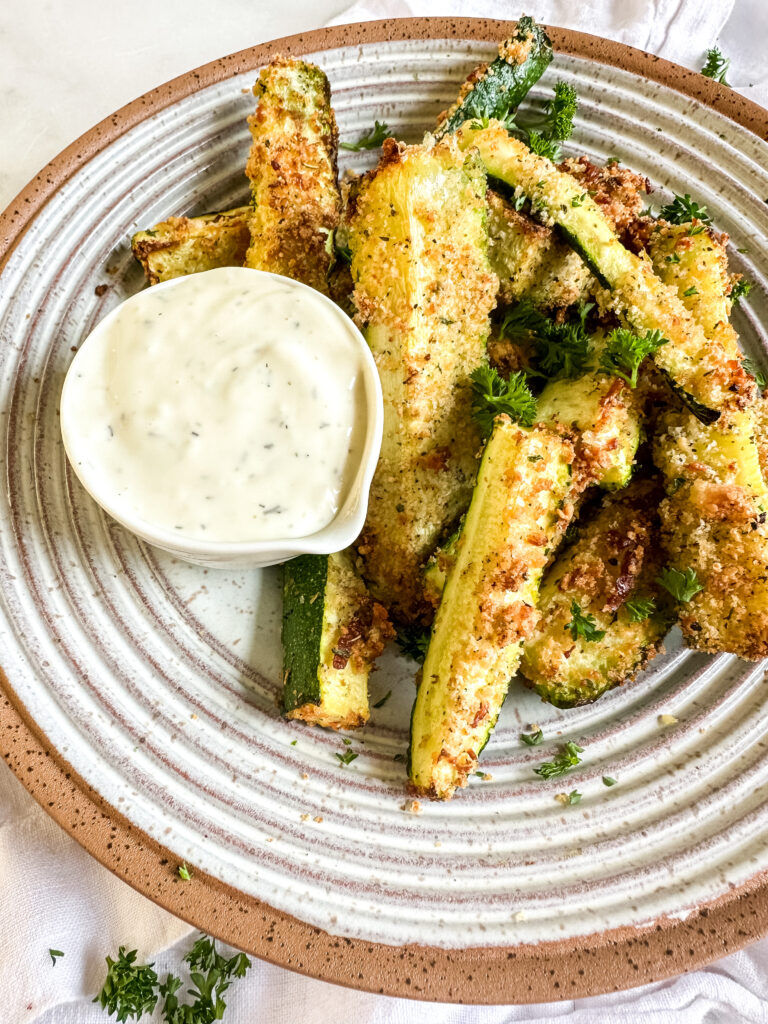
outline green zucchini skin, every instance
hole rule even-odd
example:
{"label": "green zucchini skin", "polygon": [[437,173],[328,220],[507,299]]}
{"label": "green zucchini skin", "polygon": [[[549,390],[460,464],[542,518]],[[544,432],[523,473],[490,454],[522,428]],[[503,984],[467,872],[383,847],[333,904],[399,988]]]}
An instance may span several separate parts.
{"label": "green zucchini skin", "polygon": [[456,103],[444,114],[435,132],[437,139],[458,129],[466,120],[494,118],[504,119],[516,109],[553,59],[552,44],[545,31],[530,16],[522,16],[518,22],[516,32],[499,46],[499,55],[486,67],[476,69],[467,80]]}
{"label": "green zucchini skin", "polygon": [[306,704],[319,704],[321,699],[320,683],[318,677],[318,653],[321,649],[328,570],[328,556],[304,555],[282,565],[283,591],[282,641],[284,653],[283,673],[285,680],[282,705],[287,713]]}
{"label": "green zucchini skin", "polygon": [[282,631],[283,657],[283,708],[287,717],[331,728],[353,728],[364,724],[369,716],[367,688],[368,677],[374,662],[393,632],[383,607],[372,600],[356,569],[352,555],[347,551],[329,555],[303,555],[283,565],[283,608]]}

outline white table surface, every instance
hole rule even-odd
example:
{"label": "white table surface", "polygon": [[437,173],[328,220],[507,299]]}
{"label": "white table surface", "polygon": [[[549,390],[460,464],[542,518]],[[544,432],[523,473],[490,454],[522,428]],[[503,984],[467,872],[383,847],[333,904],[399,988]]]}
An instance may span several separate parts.
{"label": "white table surface", "polygon": [[[260,42],[323,25],[347,7],[350,0],[164,0],[106,3],[90,0],[4,0],[0,5],[0,209],[4,208],[33,175],[57,153],[94,124],[135,97],[181,73],[223,55]],[[764,44],[768,38],[768,0],[737,0],[734,12],[719,40],[726,53],[740,51],[741,87],[749,86],[749,69],[765,68]],[[763,978],[744,991],[744,1020],[768,1020]],[[724,986],[744,986],[743,978],[732,977],[732,957],[711,969],[719,973]],[[768,939],[745,954],[761,976]],[[327,1003],[329,1013],[335,1004],[344,1019],[352,1008],[345,991],[320,986],[339,993],[339,1001]],[[706,1014],[706,1021],[730,1023],[736,1019],[729,1009],[724,1016]],[[677,1020],[681,1005],[666,1018],[651,1011],[646,1020]],[[39,911],[44,926],[46,894],[40,894]],[[599,1020],[629,1020],[622,1011]],[[649,1012],[638,991],[637,1011]],[[46,1023],[55,1024],[59,1017],[45,1014]],[[584,1018],[577,1012],[578,1021],[593,1019],[589,1010]],[[0,993],[0,1023],[4,1020]],[[305,1019],[299,1006],[297,1020]],[[431,1019],[425,1006],[423,1020]],[[33,800],[21,793],[19,800]],[[738,999],[726,999],[731,1007]]]}

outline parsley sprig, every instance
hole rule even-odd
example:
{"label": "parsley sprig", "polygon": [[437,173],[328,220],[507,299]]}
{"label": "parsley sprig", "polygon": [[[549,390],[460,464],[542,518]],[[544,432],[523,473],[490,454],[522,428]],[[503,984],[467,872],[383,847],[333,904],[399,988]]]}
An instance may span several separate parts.
{"label": "parsley sprig", "polygon": [[490,436],[496,417],[505,413],[514,421],[524,426],[532,427],[536,416],[536,401],[527,385],[525,375],[521,372],[512,373],[506,382],[494,367],[480,366],[471,373],[472,391],[472,414],[485,437]]}
{"label": "parsley sprig", "polygon": [[543,156],[556,163],[560,161],[562,154],[561,143],[570,138],[573,132],[573,124],[578,104],[575,88],[561,80],[555,84],[554,95],[546,104],[541,114],[529,116],[524,124],[516,122],[513,117],[507,117],[505,122],[510,133],[526,142],[533,153]]}
{"label": "parsley sprig", "polygon": [[499,334],[511,340],[531,340],[534,346],[533,365],[529,371],[532,376],[553,380],[558,379],[574,379],[582,375],[590,366],[592,355],[592,343],[586,327],[586,320],[595,303],[581,303],[573,317],[563,323],[556,323],[542,314],[527,300],[523,300],[507,311],[499,327]]}
{"label": "parsley sprig", "polygon": [[664,568],[657,578],[657,582],[668,591],[674,599],[681,603],[687,603],[699,592],[704,589],[694,569],[688,568],[682,571],[672,567]]}
{"label": "parsley sprig", "polygon": [[578,755],[585,749],[569,740],[560,750],[550,762],[545,762],[532,770],[545,780],[562,776],[582,761]]}
{"label": "parsley sprig", "polygon": [[363,150],[369,150],[379,148],[387,138],[392,137],[392,133],[387,124],[376,120],[374,128],[354,143],[339,143],[339,148],[355,152]]}
{"label": "parsley sprig", "polygon": [[717,47],[713,47],[706,50],[706,61],[701,71],[701,74],[716,81],[730,88],[730,84],[726,80],[726,75],[730,65],[730,58],[726,58]]}
{"label": "parsley sprig", "polygon": [[663,345],[668,343],[668,339],[664,338],[659,330],[648,331],[643,335],[638,335],[634,331],[624,328],[616,328],[608,336],[605,347],[601,354],[599,369],[607,374],[620,377],[633,389],[637,387],[639,369],[644,359]]}
{"label": "parsley sprig", "polygon": [[695,219],[707,224],[712,222],[705,205],[701,205],[692,199],[691,195],[687,193],[683,196],[675,194],[672,202],[661,207],[660,217],[670,223],[677,224],[685,224]]}
{"label": "parsley sprig", "polygon": [[116,960],[106,956],[107,975],[101,991],[94,999],[110,1015],[115,1014],[118,1024],[122,1024],[132,1018],[137,1020],[145,1013],[152,1013],[158,1000],[157,984],[158,980],[153,964],[143,965],[136,965],[137,950],[126,952],[125,946],[120,946]]}
{"label": "parsley sprig", "polygon": [[399,628],[395,638],[398,647],[403,655],[419,663],[423,663],[429,644],[430,632],[416,625],[409,625]]}
{"label": "parsley sprig", "polygon": [[574,599],[571,603],[571,610],[572,618],[565,628],[570,630],[572,638],[577,641],[581,637],[587,642],[600,642],[605,636],[605,631],[597,628],[596,620],[591,614],[583,612],[578,602]]}
{"label": "parsley sprig", "polygon": [[735,305],[743,298],[747,298],[754,284],[742,277],[733,283],[731,288],[730,297],[732,304]]}
{"label": "parsley sprig", "polygon": [[526,732],[520,734],[520,738],[523,743],[529,746],[536,746],[542,743],[543,737],[543,733],[540,727],[535,730],[536,731],[525,733]]}
{"label": "parsley sprig", "polygon": [[652,597],[646,598],[638,597],[626,602],[625,606],[631,622],[641,622],[649,618],[656,610],[656,602]]}

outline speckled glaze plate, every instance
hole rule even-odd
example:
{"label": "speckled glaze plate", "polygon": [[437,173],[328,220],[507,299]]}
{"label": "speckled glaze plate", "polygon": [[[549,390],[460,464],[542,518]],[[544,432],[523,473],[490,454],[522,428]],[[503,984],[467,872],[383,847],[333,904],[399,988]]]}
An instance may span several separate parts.
{"label": "speckled glaze plate", "polygon": [[[373,702],[392,689],[392,697],[345,748],[340,735],[284,722],[280,716],[279,596],[275,571],[225,572],[189,566],[144,545],[98,511],[66,465],[58,426],[58,394],[73,351],[105,312],[144,285],[128,248],[131,232],[168,216],[222,209],[242,202],[254,72],[275,52],[309,54],[331,78],[342,137],[353,139],[383,117],[401,138],[415,141],[454,95],[459,81],[510,29],[502,21],[418,19],[334,28],[242,51],[151,92],[98,126],[51,163],[6,211],[0,223],[0,401],[4,489],[0,504],[0,640],[4,671],[0,720],[3,755],[37,800],[96,857],[145,894],[201,928],[281,965],[339,983],[413,998],[499,1003],[570,997],[631,986],[703,964],[768,931],[768,707],[763,666],[685,652],[674,637],[643,677],[589,707],[558,712],[515,683],[481,767],[493,778],[477,779],[451,803],[408,811],[402,762],[413,690],[413,667],[389,651],[371,682]],[[574,150],[602,159],[615,154],[664,190],[689,191],[708,206],[732,239],[732,265],[758,283],[736,320],[749,353],[765,359],[768,154],[765,112],[713,82],[646,54],[593,37],[554,29],[557,58],[531,97],[537,103],[558,76],[576,84],[581,101]],[[567,738],[584,746],[583,764],[567,779],[543,782],[531,770]],[[538,721],[547,741],[535,750],[519,743],[521,727]],[[554,799],[565,785],[584,794],[580,804],[566,808]],[[344,155],[348,166],[364,167],[371,154]],[[335,756],[347,748],[360,755],[345,768]],[[194,868],[192,882],[176,876],[181,860]]]}

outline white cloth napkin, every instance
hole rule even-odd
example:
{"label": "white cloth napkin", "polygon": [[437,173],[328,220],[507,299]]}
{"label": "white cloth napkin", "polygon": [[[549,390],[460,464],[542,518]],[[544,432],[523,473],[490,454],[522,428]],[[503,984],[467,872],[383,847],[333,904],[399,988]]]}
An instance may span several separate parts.
{"label": "white cloth napkin", "polygon": [[[95,862],[34,803],[4,765],[0,777],[0,1024],[104,1024],[107,1018],[91,1001],[104,978],[104,957],[124,944],[156,962],[156,971],[179,973],[181,960],[193,940],[188,926],[143,898]],[[421,1004],[358,993],[313,980],[255,961],[249,975],[230,988],[225,1020],[232,1024],[331,1024],[340,1020],[361,1024],[490,1024],[563,1021],[574,1024],[634,1024],[639,1013],[648,1024],[768,1024],[768,939],[695,973],[630,991],[575,1001],[527,1006],[487,1008]],[[601,33],[699,69],[706,49],[717,41],[734,62],[728,80],[751,98],[768,106],[768,74],[763,45],[768,35],[768,4],[760,0],[649,0],[532,0],[523,6],[541,22]],[[334,23],[420,14],[513,18],[522,13],[518,5],[502,0],[362,0],[334,19]],[[52,947],[65,952],[53,966],[47,952]]]}

